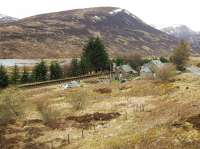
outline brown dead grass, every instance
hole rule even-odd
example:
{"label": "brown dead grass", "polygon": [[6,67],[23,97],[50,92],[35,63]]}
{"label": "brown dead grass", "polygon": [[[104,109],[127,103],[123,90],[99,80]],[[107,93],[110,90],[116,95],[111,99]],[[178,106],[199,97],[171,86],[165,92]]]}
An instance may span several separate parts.
{"label": "brown dead grass", "polygon": [[[182,149],[199,148],[200,141],[200,132],[197,128],[198,123],[193,123],[194,117],[198,121],[197,117],[200,113],[200,91],[200,81],[199,77],[188,74],[183,74],[175,77],[175,82],[169,82],[165,83],[148,80],[135,80],[122,84],[117,83],[105,84],[88,84],[80,88],[66,90],[62,90],[57,86],[52,86],[35,89],[25,90],[25,94],[33,92],[34,94],[29,95],[27,100],[31,102],[37,102],[38,100],[49,101],[48,105],[43,107],[44,109],[53,108],[62,113],[57,120],[56,118],[56,129],[51,129],[39,121],[35,121],[33,120],[26,123],[25,127],[39,127],[42,135],[33,139],[34,144],[43,144],[50,148],[51,142],[58,148],[81,149],[131,149],[135,148],[140,149]],[[73,110],[73,105],[71,100],[75,99],[75,95],[80,93],[81,91],[86,92],[85,98],[87,102],[82,110]],[[112,118],[104,121],[104,114],[117,113],[117,112],[121,114],[121,116]],[[95,92],[94,89],[102,89],[107,88],[112,89],[112,92],[104,93]],[[144,111],[135,111],[134,106],[141,104],[145,104]],[[66,140],[68,134],[70,134],[71,142],[70,144],[63,144],[61,140]],[[8,127],[22,127],[15,123]],[[84,129],[84,138],[81,137],[81,130]],[[14,132],[8,135],[17,136]],[[176,121],[181,125],[174,125]],[[25,133],[23,129],[21,133]],[[50,141],[50,145],[46,143]],[[29,110],[35,110],[30,108]]]}
{"label": "brown dead grass", "polygon": [[200,57],[190,57],[189,60],[188,64],[189,62],[189,64],[197,66],[200,62]]}
{"label": "brown dead grass", "polygon": [[112,93],[112,89],[110,88],[97,88],[99,89],[96,89],[93,91],[101,94],[107,94]]}
{"label": "brown dead grass", "polygon": [[125,94],[125,95],[130,96],[142,97],[145,96],[157,96],[164,95],[170,92],[171,91],[173,91],[174,87],[169,83],[165,83],[159,82],[148,80],[149,81],[145,80],[147,81],[141,80],[137,80],[132,82],[132,86],[131,90],[126,93]]}

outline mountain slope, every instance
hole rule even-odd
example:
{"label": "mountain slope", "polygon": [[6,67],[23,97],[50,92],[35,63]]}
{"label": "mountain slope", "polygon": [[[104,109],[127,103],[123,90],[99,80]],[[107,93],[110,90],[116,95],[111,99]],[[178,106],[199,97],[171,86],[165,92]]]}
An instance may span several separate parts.
{"label": "mountain slope", "polygon": [[198,32],[196,32],[192,30],[188,27],[184,25],[180,25],[178,26],[174,26],[163,28],[162,31],[166,32],[166,33],[175,37],[181,39],[188,41],[190,44],[191,42],[192,47],[194,51],[199,52],[200,48],[200,33]]}
{"label": "mountain slope", "polygon": [[70,57],[79,56],[85,42],[92,36],[101,36],[105,43],[110,55],[112,56],[129,54],[137,52],[147,55],[152,55],[167,54],[170,50],[178,42],[175,38],[149,26],[137,17],[125,10],[111,7],[100,7],[94,8],[81,9],[59,12],[39,15],[23,19],[18,21],[0,25],[0,58],[47,58]]}
{"label": "mountain slope", "polygon": [[7,23],[11,22],[16,21],[19,19],[15,18],[1,14],[0,15],[0,23]]}

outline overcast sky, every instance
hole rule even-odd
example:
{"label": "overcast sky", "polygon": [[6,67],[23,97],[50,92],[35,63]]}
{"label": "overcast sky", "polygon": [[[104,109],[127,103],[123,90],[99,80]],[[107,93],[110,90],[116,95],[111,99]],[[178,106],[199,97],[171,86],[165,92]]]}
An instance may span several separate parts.
{"label": "overcast sky", "polygon": [[67,10],[78,8],[94,7],[101,6],[113,6],[123,8],[128,10],[140,18],[145,22],[152,25],[166,26],[170,25],[179,24],[183,24],[188,26],[194,30],[200,31],[200,0],[0,0],[0,13],[19,18],[21,18],[44,13]]}

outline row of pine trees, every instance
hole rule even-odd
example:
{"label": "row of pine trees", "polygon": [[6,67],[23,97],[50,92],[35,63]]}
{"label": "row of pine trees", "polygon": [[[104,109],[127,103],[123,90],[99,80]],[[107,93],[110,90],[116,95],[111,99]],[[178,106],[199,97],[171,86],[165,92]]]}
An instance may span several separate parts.
{"label": "row of pine trees", "polygon": [[[51,80],[58,79],[62,78],[63,73],[62,71],[62,67],[56,62],[52,62],[48,69],[48,67],[44,61],[41,61],[40,63],[36,65],[32,71],[33,72],[29,72],[26,67],[23,68],[23,72],[20,72],[18,67],[19,66],[15,65],[12,72],[8,75],[8,74],[5,67],[4,66],[0,66],[0,87],[5,87],[9,85],[7,84],[21,84],[33,82],[45,81],[49,79]],[[48,71],[49,73],[51,75],[48,75]]]}
{"label": "row of pine trees", "polygon": [[[28,71],[26,67],[25,66],[22,72],[20,72],[18,67],[15,65],[12,72],[8,75],[4,66],[0,66],[0,87],[2,88],[8,86],[8,84],[21,84],[33,82],[37,82],[49,80],[54,80],[59,79],[65,77],[64,73],[65,71],[63,67],[57,62],[52,62],[50,66],[49,66],[42,60],[40,63],[35,66],[31,72]],[[76,58],[72,59],[70,67],[67,76],[77,76],[87,74],[91,72],[96,71],[95,72],[108,70],[110,65],[110,61],[104,45],[100,38],[98,37],[96,38],[91,38],[85,46],[84,46],[82,55],[80,59]]]}

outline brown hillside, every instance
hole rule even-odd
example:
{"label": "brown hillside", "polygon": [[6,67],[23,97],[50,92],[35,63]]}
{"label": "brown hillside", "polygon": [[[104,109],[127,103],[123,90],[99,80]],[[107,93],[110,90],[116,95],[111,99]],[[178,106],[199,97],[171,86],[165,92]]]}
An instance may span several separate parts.
{"label": "brown hillside", "polygon": [[174,47],[177,42],[175,38],[149,26],[137,17],[125,10],[111,7],[99,7],[97,8],[93,8],[81,9],[59,12],[39,15],[0,25],[0,58],[58,58],[79,56],[85,42],[92,36],[100,36],[104,41],[109,52],[113,56],[138,52],[145,55],[153,55],[168,54],[172,47]]}

